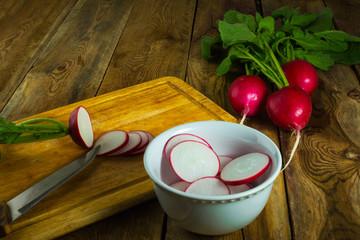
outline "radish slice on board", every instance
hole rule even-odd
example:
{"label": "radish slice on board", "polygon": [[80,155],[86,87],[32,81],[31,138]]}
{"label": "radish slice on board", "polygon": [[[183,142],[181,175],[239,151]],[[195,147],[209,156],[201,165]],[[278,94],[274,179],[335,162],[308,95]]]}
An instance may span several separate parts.
{"label": "radish slice on board", "polygon": [[149,143],[149,139],[150,141],[148,134],[144,131],[139,130],[135,130],[133,131],[128,132],[131,133],[138,133],[140,135],[141,139],[141,144],[135,149],[132,151],[136,151],[140,149]]}
{"label": "radish slice on board", "polygon": [[239,184],[241,185],[237,185],[231,186],[233,185],[228,185],[229,188],[232,195],[233,194],[242,192],[252,189],[252,186],[249,184]]}
{"label": "radish slice on board", "polygon": [[[145,140],[145,144],[146,145],[140,144],[143,146],[140,146],[132,151],[126,154],[128,156],[133,156],[138,155],[144,153],[148,145],[153,139],[154,138],[151,133],[150,133],[146,131],[134,131],[137,132],[141,132],[143,133],[139,135],[145,136],[143,135],[145,134],[147,138],[147,140]],[[143,140],[144,142],[144,139],[142,139]]]}
{"label": "radish slice on board", "polygon": [[191,134],[185,133],[181,133],[183,134],[178,134],[173,136],[167,141],[165,145],[164,150],[165,157],[168,157],[171,150],[175,145],[183,141],[190,140],[201,142],[210,147],[210,146],[205,140],[198,136]]}
{"label": "radish slice on board", "polygon": [[190,183],[182,181],[178,181],[180,182],[176,182],[171,185],[170,186],[180,191],[183,191],[184,192],[186,188],[190,185]]}
{"label": "radish slice on board", "polygon": [[210,176],[215,176],[218,174],[220,166],[219,160],[216,154],[209,146],[197,141],[188,140],[179,143],[172,148],[169,158],[170,164],[176,175],[182,180],[188,182],[192,182],[200,178]]}
{"label": "radish slice on board", "polygon": [[94,147],[101,145],[98,155],[107,155],[112,153],[120,149],[125,146],[128,142],[129,141],[129,137],[128,133],[122,130],[114,130],[104,134],[97,139],[94,144]]}
{"label": "radish slice on board", "polygon": [[221,156],[217,156],[219,157],[220,165],[220,171],[222,171],[223,167],[232,160],[233,160],[233,158],[229,156],[224,156],[225,155]]}
{"label": "radish slice on board", "polygon": [[205,177],[195,181],[188,186],[185,191],[186,193],[190,193],[199,195],[214,196],[228,195],[230,194],[230,190],[228,186],[222,181],[219,179],[215,177]]}
{"label": "radish slice on board", "polygon": [[270,158],[268,155],[261,153],[249,153],[234,159],[224,166],[224,167],[220,174],[220,178],[228,185],[235,185],[244,184],[250,182],[254,180],[260,176],[266,171],[270,164]]}
{"label": "radish slice on board", "polygon": [[70,135],[74,142],[77,144],[86,148],[91,148],[93,144],[94,140],[94,135],[91,121],[90,116],[88,112],[85,107],[81,106],[79,106],[71,112],[69,119],[69,127]]}
{"label": "radish slice on board", "polygon": [[114,152],[106,155],[109,156],[116,156],[125,155],[129,153],[135,149],[140,145],[142,140],[140,135],[139,134],[134,132],[132,133],[128,132],[129,140],[125,146]]}

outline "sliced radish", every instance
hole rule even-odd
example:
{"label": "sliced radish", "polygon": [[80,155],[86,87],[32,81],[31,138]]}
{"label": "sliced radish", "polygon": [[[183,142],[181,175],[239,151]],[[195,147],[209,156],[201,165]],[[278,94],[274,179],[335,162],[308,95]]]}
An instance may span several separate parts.
{"label": "sliced radish", "polygon": [[232,157],[223,155],[224,156],[217,156],[219,157],[220,165],[220,171],[222,171],[223,167],[232,160],[234,159]]}
{"label": "sliced radish", "polygon": [[215,177],[205,177],[195,181],[188,186],[185,191],[186,193],[190,193],[199,195],[214,196],[228,195],[230,194],[230,190],[228,186],[222,181],[219,179]]}
{"label": "sliced radish", "polygon": [[249,184],[242,184],[238,185],[228,185],[229,188],[232,195],[233,194],[242,192],[252,189],[252,186]]}
{"label": "sliced radish", "polygon": [[252,181],[263,174],[266,171],[270,164],[270,158],[268,155],[261,153],[249,153],[234,159],[224,166],[223,170],[221,172],[220,177],[226,184],[231,185],[235,185],[244,184]]}
{"label": "sliced radish", "polygon": [[219,171],[220,165],[218,157],[216,154],[209,146],[197,141],[188,140],[179,143],[173,147],[170,153],[169,160],[172,168],[177,176],[184,181],[188,182],[192,182],[200,178],[210,176],[216,176]]}
{"label": "sliced radish", "polygon": [[181,133],[183,134],[178,134],[173,136],[167,141],[165,145],[164,150],[165,157],[168,157],[171,150],[175,145],[183,141],[190,140],[197,141],[201,142],[210,147],[210,145],[202,138],[198,136],[191,134],[185,133]]}
{"label": "sliced radish", "polygon": [[141,144],[135,149],[132,151],[138,151],[136,150],[140,149],[149,143],[149,139],[150,141],[148,134],[144,131],[139,130],[136,130],[128,132],[131,133],[138,133],[140,135],[141,139]]}
{"label": "sliced radish", "polygon": [[101,145],[98,155],[107,155],[117,151],[123,147],[127,144],[129,140],[129,136],[128,133],[122,130],[114,130],[109,132],[108,132],[101,136],[95,141],[94,146],[95,147],[99,145]]}
{"label": "sliced radish", "polygon": [[90,116],[88,112],[85,107],[81,106],[79,106],[71,112],[69,119],[69,127],[70,135],[74,142],[77,144],[86,148],[91,148],[93,144],[94,140],[94,135],[91,121]]}
{"label": "sliced radish", "polygon": [[114,152],[106,155],[109,156],[116,156],[125,155],[137,148],[141,143],[142,140],[140,135],[138,133],[134,132],[128,132],[129,140],[125,146]]}
{"label": "sliced radish", "polygon": [[[145,134],[147,138],[147,140],[145,140],[145,144],[142,143],[139,147],[128,153],[125,155],[132,156],[139,155],[144,153],[148,145],[153,139],[154,138],[152,134],[146,131],[138,131],[143,133],[141,134],[139,134],[143,136]],[[144,140],[142,137],[142,141],[144,141]],[[135,132],[137,132],[136,130]]]}
{"label": "sliced radish", "polygon": [[171,185],[170,186],[180,191],[183,191],[184,192],[186,188],[190,185],[190,183],[182,181],[178,181],[180,182],[176,182]]}

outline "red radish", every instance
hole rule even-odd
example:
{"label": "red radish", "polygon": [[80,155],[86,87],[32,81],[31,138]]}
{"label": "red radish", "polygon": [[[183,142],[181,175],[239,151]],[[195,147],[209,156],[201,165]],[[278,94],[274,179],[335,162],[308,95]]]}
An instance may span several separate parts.
{"label": "red radish", "polygon": [[170,186],[180,191],[185,191],[185,190],[190,184],[190,183],[182,181],[178,181],[180,182],[176,182],[171,185]]}
{"label": "red radish", "polygon": [[128,133],[122,130],[114,130],[104,134],[97,139],[94,144],[94,147],[101,145],[98,155],[107,155],[117,151],[118,150],[122,148],[127,144],[129,140],[129,136]]}
{"label": "red radish", "polygon": [[311,100],[309,96],[305,91],[300,88],[296,86],[287,86],[271,94],[268,98],[266,106],[269,115],[271,119],[274,123],[280,127],[285,130],[300,130],[306,126],[310,118],[312,109],[312,105]]}
{"label": "red radish", "polygon": [[316,69],[308,62],[307,61],[298,59],[299,60],[294,60],[287,63],[282,66],[282,69],[287,79],[290,86],[297,86],[301,88],[305,91],[310,95],[314,92],[317,87],[318,83],[318,77]]}
{"label": "red radish", "polygon": [[129,140],[127,144],[123,147],[116,151],[106,155],[109,156],[118,156],[125,155],[129,153],[135,149],[141,144],[141,140],[142,140],[140,135],[139,134],[134,132],[132,133],[129,132],[128,134],[129,136]]}
{"label": "red radish", "polygon": [[271,94],[268,99],[266,105],[267,111],[272,121],[277,125],[283,129],[288,131],[292,129],[296,131],[296,140],[288,161],[282,170],[286,168],[291,161],[292,158],[299,143],[301,135],[300,130],[306,126],[311,116],[312,108],[312,104],[311,100],[309,96],[304,90],[299,87],[295,86],[288,86],[283,88],[278,91]]}
{"label": "red radish", "polygon": [[253,116],[257,115],[261,112],[265,105],[268,92],[267,86],[263,80],[256,76],[250,75],[246,75],[238,78],[230,85],[229,92],[229,99],[232,106],[234,110],[242,115],[243,117],[240,123],[243,124],[244,120],[245,120],[246,116]]}
{"label": "red radish", "polygon": [[248,153],[233,160],[226,164],[220,174],[220,178],[228,185],[236,185],[248,183],[254,180],[260,176],[266,171],[270,164],[270,158],[268,155],[261,153]]}
{"label": "red radish", "polygon": [[93,144],[94,140],[94,135],[90,116],[88,112],[85,107],[81,106],[79,106],[71,112],[69,119],[69,127],[70,135],[74,142],[79,145],[86,148],[91,148]]}
{"label": "red radish", "polygon": [[220,172],[226,164],[232,160],[233,160],[233,158],[229,156],[217,156],[219,157],[220,165]]}
{"label": "red radish", "polygon": [[191,140],[187,140],[179,143],[173,147],[170,153],[169,161],[172,168],[177,176],[182,180],[188,182],[192,182],[200,178],[208,176],[216,176],[219,171],[220,165],[218,157],[214,151],[208,146],[203,143]]}
{"label": "red radish", "polygon": [[224,182],[219,179],[215,177],[204,177],[195,181],[188,186],[185,191],[187,193],[209,196],[215,196],[228,195],[230,194],[230,190],[229,188]]}
{"label": "red radish", "polygon": [[166,143],[164,149],[164,153],[165,157],[168,157],[171,150],[175,145],[183,141],[190,140],[201,142],[210,147],[210,146],[205,140],[200,137],[196,135],[185,133],[181,133],[183,134],[178,134],[171,137]]}
{"label": "red radish", "polygon": [[234,186],[230,185],[228,186],[230,190],[231,194],[239,193],[252,189],[252,186],[249,184],[242,184],[240,185],[232,185]]}

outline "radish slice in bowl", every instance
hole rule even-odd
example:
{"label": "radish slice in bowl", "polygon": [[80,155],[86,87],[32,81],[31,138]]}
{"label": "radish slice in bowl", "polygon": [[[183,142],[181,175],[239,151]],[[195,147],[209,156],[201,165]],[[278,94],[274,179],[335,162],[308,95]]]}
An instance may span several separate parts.
{"label": "radish slice in bowl", "polygon": [[81,106],[79,106],[71,112],[69,119],[69,127],[70,135],[74,142],[79,145],[86,148],[91,148],[93,144],[94,140],[94,135],[90,116],[88,112],[85,107]]}
{"label": "radish slice in bowl", "polygon": [[181,134],[178,134],[174,136],[171,137],[166,143],[164,149],[164,153],[165,157],[168,157],[173,147],[177,144],[184,141],[189,140],[201,142],[210,147],[210,146],[207,142],[207,141],[196,135],[185,133]]}
{"label": "radish slice in bowl", "polygon": [[210,176],[215,176],[219,173],[220,163],[218,157],[214,151],[207,145],[203,143],[196,141],[188,140],[179,143],[172,148],[169,158],[170,164],[175,173],[178,177],[184,181],[188,182],[192,182],[200,178]]}
{"label": "radish slice in bowl", "polygon": [[117,151],[118,150],[122,148],[127,144],[129,140],[129,136],[128,133],[122,130],[115,130],[108,132],[101,136],[95,141],[94,146],[95,147],[99,145],[101,145],[100,151],[99,151],[98,155],[107,155]]}
{"label": "radish slice in bowl", "polygon": [[248,183],[254,180],[260,176],[266,171],[269,166],[271,161],[269,156],[265,154],[261,153],[249,153],[234,159],[224,166],[220,174],[220,178],[227,184],[232,185],[236,185]]}
{"label": "radish slice in bowl", "polygon": [[205,177],[195,181],[188,186],[185,191],[186,193],[190,193],[199,195],[212,196],[219,196],[228,195],[230,194],[230,190],[228,186],[222,181],[219,179],[215,177]]}

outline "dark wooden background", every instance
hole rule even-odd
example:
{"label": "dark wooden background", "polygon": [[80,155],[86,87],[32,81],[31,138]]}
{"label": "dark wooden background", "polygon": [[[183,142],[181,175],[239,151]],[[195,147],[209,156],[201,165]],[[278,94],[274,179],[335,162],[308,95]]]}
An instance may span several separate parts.
{"label": "dark wooden background", "polygon": [[[200,52],[201,36],[217,34],[216,20],[221,19],[226,11],[233,9],[251,15],[257,11],[268,16],[273,10],[286,5],[299,8],[304,12],[317,12],[327,6],[333,10],[335,28],[360,37],[360,1],[356,0],[262,0],[178,0],[57,0],[1,0],[0,7],[0,115],[9,120],[19,119],[105,93],[165,76],[174,76],[184,80],[234,116],[239,117],[231,108],[227,96],[227,89],[232,80],[241,74],[241,70],[232,72],[222,77],[216,77],[215,70],[221,59],[209,62],[202,60]],[[328,72],[318,71],[320,81],[318,89],[312,96],[313,114],[308,126],[302,132],[302,139],[293,161],[283,174],[278,177],[267,205],[259,217],[245,228],[229,235],[214,237],[201,236],[184,231],[167,218],[155,199],[58,238],[58,240],[79,239],[235,239],[360,239],[360,105],[359,66],[334,65]],[[248,119],[246,124],[263,132],[276,142],[286,157],[293,144],[291,133],[281,131],[272,124],[264,112],[260,117]]]}

